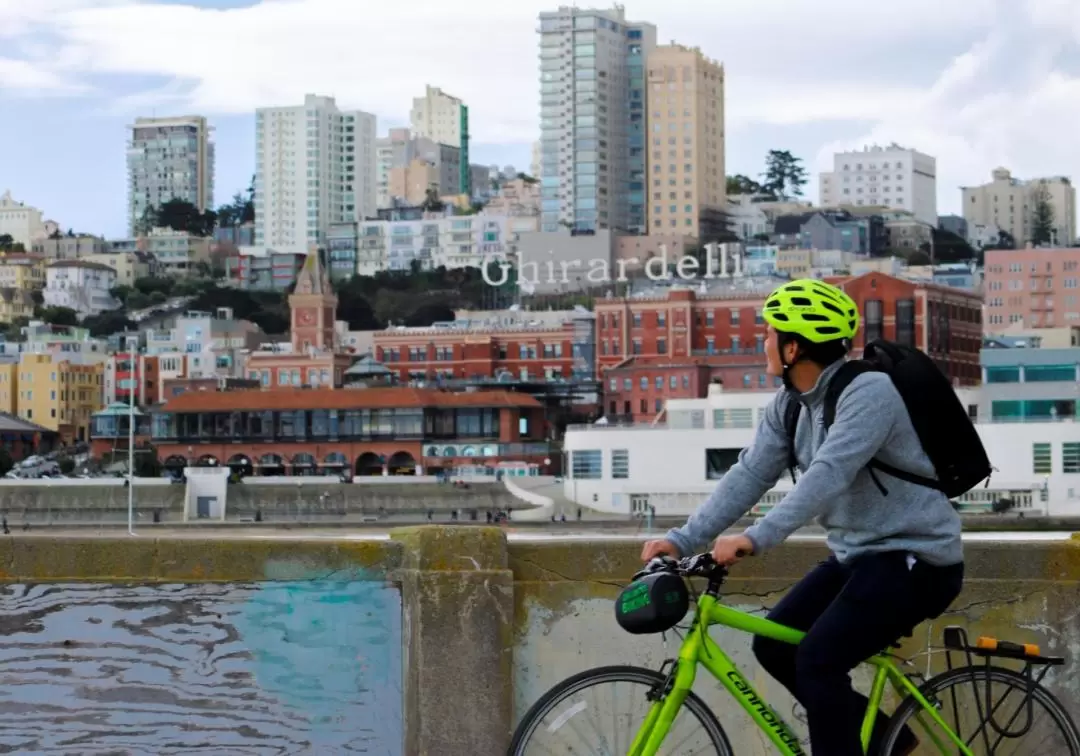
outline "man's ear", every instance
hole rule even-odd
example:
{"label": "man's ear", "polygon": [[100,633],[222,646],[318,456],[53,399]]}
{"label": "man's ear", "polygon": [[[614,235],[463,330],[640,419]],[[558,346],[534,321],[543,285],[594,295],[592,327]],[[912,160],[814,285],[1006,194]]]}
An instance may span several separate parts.
{"label": "man's ear", "polygon": [[798,355],[798,344],[793,338],[783,345],[782,352],[783,363],[786,365],[794,365]]}

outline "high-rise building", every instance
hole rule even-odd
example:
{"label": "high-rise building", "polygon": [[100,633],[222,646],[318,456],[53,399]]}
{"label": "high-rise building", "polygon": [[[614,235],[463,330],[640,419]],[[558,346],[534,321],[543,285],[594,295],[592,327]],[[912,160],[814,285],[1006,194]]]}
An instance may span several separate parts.
{"label": "high-rise building", "polygon": [[339,110],[333,98],[308,94],[302,106],[260,108],[256,113],[255,245],[270,247],[280,252],[307,252],[311,245],[323,245],[331,223],[354,221],[376,215],[376,116],[365,112]]}
{"label": "high-rise building", "polygon": [[192,204],[201,212],[213,208],[214,170],[214,146],[210,136],[211,128],[203,116],[183,116],[172,118],[137,118],[134,124],[128,127],[131,133],[127,151],[129,233],[133,236],[146,229],[143,223],[148,208],[157,208],[175,198]]}
{"label": "high-rise building", "polygon": [[991,182],[975,187],[961,187],[963,216],[970,225],[992,225],[1010,234],[1019,248],[1034,240],[1034,215],[1041,194],[1051,208],[1053,232],[1049,243],[1060,247],[1072,245],[1077,238],[1076,211],[1076,191],[1068,177],[1052,177],[1023,180],[1013,178],[1009,170],[999,167],[993,171]]}
{"label": "high-rise building", "polygon": [[936,159],[912,149],[902,147],[894,143],[886,147],[876,145],[865,147],[861,150],[834,154],[834,171],[820,173],[820,204],[826,208],[847,205],[884,207],[912,213],[917,219],[935,227],[937,223],[936,187]]}
{"label": "high-rise building", "polygon": [[446,94],[439,88],[427,86],[424,97],[414,98],[410,115],[411,129],[415,136],[429,139],[437,143],[457,148],[460,152],[460,163],[458,181],[455,194],[471,195],[471,187],[469,165],[469,134],[468,107],[459,99]]}
{"label": "high-rise building", "polygon": [[724,70],[720,64],[704,56],[700,50],[674,44],[655,47],[647,58],[649,159],[648,164],[648,234],[678,233],[693,236],[705,242],[721,240],[726,228],[726,198],[724,108]]}
{"label": "high-rise building", "polygon": [[[435,189],[440,196],[461,194],[461,154],[459,148],[430,138],[417,136],[406,128],[392,128],[387,136],[376,139],[376,209],[392,208],[397,204],[418,204],[423,202],[428,189]],[[363,220],[374,216],[366,216]]]}
{"label": "high-rise building", "polygon": [[655,45],[656,31],[654,25],[627,21],[621,5],[609,10],[583,9],[568,6],[540,14],[540,53],[541,127],[540,172],[543,199],[542,230],[555,231],[566,225],[576,232],[610,229],[644,232],[646,224],[645,178],[646,154],[645,150],[646,94],[644,83],[644,62]]}

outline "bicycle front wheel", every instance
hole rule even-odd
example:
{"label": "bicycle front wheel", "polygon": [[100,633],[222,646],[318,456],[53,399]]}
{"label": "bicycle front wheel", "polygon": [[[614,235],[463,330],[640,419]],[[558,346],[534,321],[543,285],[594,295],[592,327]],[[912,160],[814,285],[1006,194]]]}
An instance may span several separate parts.
{"label": "bicycle front wheel", "polygon": [[[976,756],[1080,756],[1080,733],[1069,714],[1052,694],[1020,673],[1004,667],[973,666],[955,669],[932,678],[921,689],[922,694],[935,708],[945,722]],[[956,752],[956,747],[943,729],[930,718],[915,699],[908,696],[897,709],[883,740],[880,756],[894,756],[901,753],[916,756]],[[897,743],[904,742],[903,729],[909,728],[920,742],[914,751],[899,750]],[[935,744],[935,739],[945,745],[944,751]]]}
{"label": "bicycle front wheel", "polygon": [[[538,756],[557,753],[568,756],[626,756],[652,704],[646,694],[664,684],[665,676],[654,670],[629,666],[611,666],[586,671],[568,678],[555,686],[531,707],[516,730],[509,752],[510,756]],[[702,700],[691,691],[684,702],[684,707],[692,716],[677,716],[657,756],[733,756],[732,749],[720,724]]]}

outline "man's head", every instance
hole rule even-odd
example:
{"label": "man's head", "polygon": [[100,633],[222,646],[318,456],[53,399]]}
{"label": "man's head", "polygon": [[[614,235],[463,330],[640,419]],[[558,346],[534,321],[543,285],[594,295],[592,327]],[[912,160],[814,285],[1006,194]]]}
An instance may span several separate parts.
{"label": "man's head", "polygon": [[795,365],[807,360],[822,368],[843,357],[850,349],[852,340],[858,330],[859,316],[856,303],[841,289],[814,279],[799,279],[778,287],[766,300],[762,315],[770,329],[766,343],[767,373],[784,377],[786,385],[791,388],[788,371]]}

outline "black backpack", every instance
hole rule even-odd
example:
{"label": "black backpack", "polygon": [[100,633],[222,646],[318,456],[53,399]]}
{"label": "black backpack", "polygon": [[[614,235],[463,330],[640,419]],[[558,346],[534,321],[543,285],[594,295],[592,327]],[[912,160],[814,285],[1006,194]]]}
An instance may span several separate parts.
{"label": "black backpack", "polygon": [[[936,472],[937,480],[909,473],[875,459],[867,463],[873,480],[884,496],[888,493],[876,474],[875,469],[902,480],[938,490],[951,499],[969,491],[984,479],[988,487],[992,467],[975,427],[949,381],[930,357],[918,349],[879,339],[866,344],[862,359],[848,361],[832,376],[824,397],[824,425],[827,430],[834,420],[837,402],[844,389],[863,372],[876,371],[887,373],[904,402],[917,435]],[[795,429],[803,404],[793,395],[785,410],[785,429],[789,439],[790,471],[794,482],[796,469],[795,446]]]}

